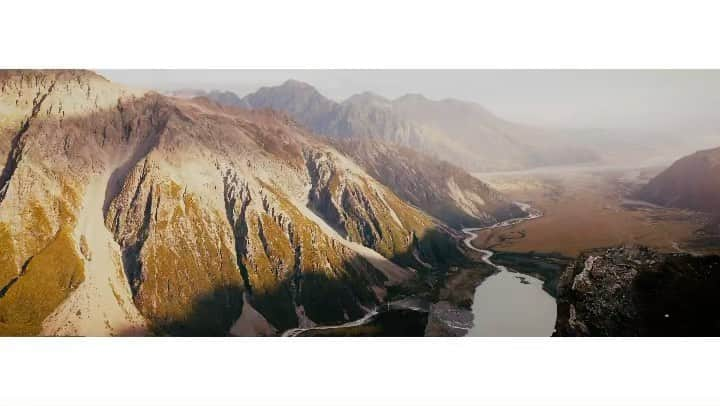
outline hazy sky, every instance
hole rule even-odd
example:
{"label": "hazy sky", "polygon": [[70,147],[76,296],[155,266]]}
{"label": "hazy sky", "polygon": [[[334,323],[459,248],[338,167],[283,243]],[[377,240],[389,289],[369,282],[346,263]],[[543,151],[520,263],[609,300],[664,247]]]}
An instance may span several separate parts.
{"label": "hazy sky", "polygon": [[99,72],[110,79],[124,84],[160,90],[173,90],[184,88],[231,90],[242,96],[262,86],[277,85],[290,78],[308,82],[328,97],[340,101],[355,93],[370,91],[393,99],[407,93],[420,93],[431,99],[455,98],[479,103],[504,118],[529,124],[557,127],[647,128],[651,129],[697,125],[720,129],[720,70],[429,70],[100,70]]}

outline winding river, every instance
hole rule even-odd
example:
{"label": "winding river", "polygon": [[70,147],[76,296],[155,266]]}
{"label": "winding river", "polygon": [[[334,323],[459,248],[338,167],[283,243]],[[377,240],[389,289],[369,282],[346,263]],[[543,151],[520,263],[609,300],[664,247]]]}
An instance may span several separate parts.
{"label": "winding river", "polygon": [[[491,259],[494,254],[491,250],[475,248],[471,242],[477,238],[477,233],[483,230],[508,227],[524,221],[528,221],[542,216],[541,212],[524,203],[514,202],[518,207],[525,212],[526,216],[507,220],[487,227],[477,228],[466,228],[461,231],[468,235],[463,241],[468,248],[480,253],[483,262],[497,269],[499,272],[489,277],[476,288],[472,307],[473,319],[473,327],[468,330],[467,336],[506,336],[510,337],[531,336],[552,336],[556,318],[556,302],[542,287],[542,280],[516,272],[504,266],[495,264]],[[296,328],[284,332],[282,336],[297,336],[309,331],[338,329],[366,325],[384,312],[400,309],[425,311],[410,299],[403,299],[390,304],[386,303],[368,312],[364,317],[344,324],[331,326],[318,326],[307,328]]]}
{"label": "winding river", "polygon": [[504,266],[493,263],[491,259],[494,253],[490,250],[476,248],[471,244],[477,237],[479,231],[498,228],[508,227],[523,221],[528,221],[542,216],[541,212],[523,203],[515,202],[528,216],[507,220],[488,227],[462,229],[469,236],[463,241],[467,247],[480,253],[482,261],[500,271],[489,277],[476,288],[472,309],[473,315],[473,326],[468,332],[467,336],[494,336],[511,337],[534,336],[551,336],[554,330],[557,310],[555,299],[542,289],[542,280],[515,272]]}

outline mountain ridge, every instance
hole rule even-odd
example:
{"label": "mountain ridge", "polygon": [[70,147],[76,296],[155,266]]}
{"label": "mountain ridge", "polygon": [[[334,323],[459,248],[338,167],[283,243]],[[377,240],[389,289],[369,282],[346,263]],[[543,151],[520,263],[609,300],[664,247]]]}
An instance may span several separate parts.
{"label": "mountain ridge", "polygon": [[635,193],[636,197],[659,205],[715,213],[720,213],[720,147],[696,152],[690,155],[681,158],[676,161],[668,168],[652,179],[643,187]]}
{"label": "mountain ridge", "polygon": [[[206,99],[171,98],[152,92],[134,92],[69,70],[58,73],[20,72],[3,76],[2,108],[12,110],[19,105],[18,121],[9,120],[0,127],[4,150],[12,167],[4,178],[0,210],[0,289],[0,333],[7,334],[125,335],[130,334],[216,335],[243,329],[237,325],[245,311],[262,316],[263,332],[322,323],[337,323],[360,317],[387,296],[387,286],[418,277],[415,269],[442,268],[458,254],[456,243],[437,220],[408,204],[326,142],[277,112],[225,108]],[[26,103],[15,92],[17,86],[34,90],[35,74],[45,78],[46,98]],[[60,286],[49,281],[46,272],[62,277]],[[109,303],[100,295],[100,291],[113,293]],[[20,141],[10,142],[20,127]],[[32,119],[32,110],[45,112]],[[43,298],[56,298],[48,305]]]}
{"label": "mountain ridge", "polygon": [[[266,86],[242,98],[236,105],[255,108],[271,108],[287,112],[301,124],[319,134],[342,139],[354,137],[373,138],[408,146],[437,158],[455,163],[469,171],[525,169],[538,166],[597,161],[600,157],[597,153],[574,144],[569,138],[552,134],[546,131],[512,123],[496,116],[478,104],[450,98],[437,101],[416,93],[390,99],[368,91],[352,95],[339,103],[327,98],[309,84],[296,81],[275,86]],[[550,147],[539,139],[557,139]]]}
{"label": "mountain ridge", "polygon": [[[341,137],[328,139],[346,155],[352,158],[374,177],[408,201],[451,226],[457,228],[487,225],[522,213],[502,195],[457,166],[434,158],[401,143],[374,137]],[[283,101],[270,106],[277,111],[282,111],[297,120],[299,124],[309,128],[320,125],[315,122],[315,118],[329,117],[335,109],[344,109],[355,102],[364,103],[361,99],[378,98],[384,104],[388,100],[369,92],[350,98],[342,103],[336,103],[326,99],[310,85],[295,81],[287,81],[277,88],[267,87],[262,88],[268,94],[251,95],[239,102],[229,104],[243,109],[247,105],[264,106],[270,102],[266,97],[278,101],[274,94],[280,94]],[[286,88],[301,88],[303,93],[286,92]],[[227,105],[226,101],[206,95],[210,100]],[[457,183],[462,184],[466,189],[457,188]],[[382,152],[382,158],[379,162],[377,155]],[[385,162],[389,167],[381,168]],[[301,117],[311,117],[304,121]],[[307,116],[308,111],[314,112]]]}

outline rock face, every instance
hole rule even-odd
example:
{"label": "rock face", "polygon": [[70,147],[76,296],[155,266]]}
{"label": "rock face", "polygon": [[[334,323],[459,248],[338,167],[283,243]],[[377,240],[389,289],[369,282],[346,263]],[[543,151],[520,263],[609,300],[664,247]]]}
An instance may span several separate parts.
{"label": "rock face", "polygon": [[654,178],[636,194],[638,198],[664,206],[689,209],[714,213],[720,213],[720,148],[696,152],[679,160]]}
{"label": "rock face", "polygon": [[717,312],[720,301],[720,256],[695,257],[687,254],[662,254],[643,247],[629,246],[588,252],[567,268],[561,277],[558,289],[558,317],[555,335],[562,336],[716,336],[720,334],[720,317]]}
{"label": "rock face", "polygon": [[524,213],[501,194],[460,168],[447,162],[435,159],[406,147],[371,139],[355,139],[334,142],[334,146],[350,157],[374,178],[379,180],[403,199],[455,228],[482,226],[496,223],[509,218],[521,217]]}
{"label": "rock face", "polygon": [[438,159],[453,162],[469,171],[522,169],[539,166],[596,161],[599,156],[590,150],[572,146],[572,140],[562,138],[548,146],[548,141],[557,138],[553,134],[508,122],[497,117],[476,104],[454,100],[433,101],[418,95],[407,95],[395,100],[390,100],[368,92],[355,95],[340,103],[327,99],[310,85],[295,81],[289,81],[277,87],[265,87],[235,103],[238,107],[269,108],[286,112],[303,125],[317,133],[338,139],[357,138],[376,139],[409,147]]}
{"label": "rock face", "polygon": [[[414,276],[412,269],[441,264],[457,253],[455,243],[438,221],[404,201],[332,146],[302,129],[282,114],[224,107],[204,99],[180,99],[122,88],[88,71],[5,71],[0,74],[0,150],[4,155],[0,188],[0,335],[66,334],[71,335],[125,335],[130,334],[221,335],[258,328],[240,324],[264,322],[262,330],[280,332],[293,327],[344,322],[359,318],[385,297],[386,286]],[[240,317],[246,304],[250,305],[245,318]]]}

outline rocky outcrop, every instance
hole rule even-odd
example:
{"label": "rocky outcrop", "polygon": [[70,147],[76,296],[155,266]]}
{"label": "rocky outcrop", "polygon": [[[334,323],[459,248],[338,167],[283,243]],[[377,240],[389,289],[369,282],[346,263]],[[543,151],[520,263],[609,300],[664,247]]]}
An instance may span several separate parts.
{"label": "rocky outcrop", "polygon": [[686,254],[663,254],[644,247],[626,246],[622,247],[586,252],[567,268],[561,277],[558,289],[558,316],[556,330],[557,336],[717,336],[720,332],[720,316],[716,313],[720,302],[720,256],[697,257]]}

